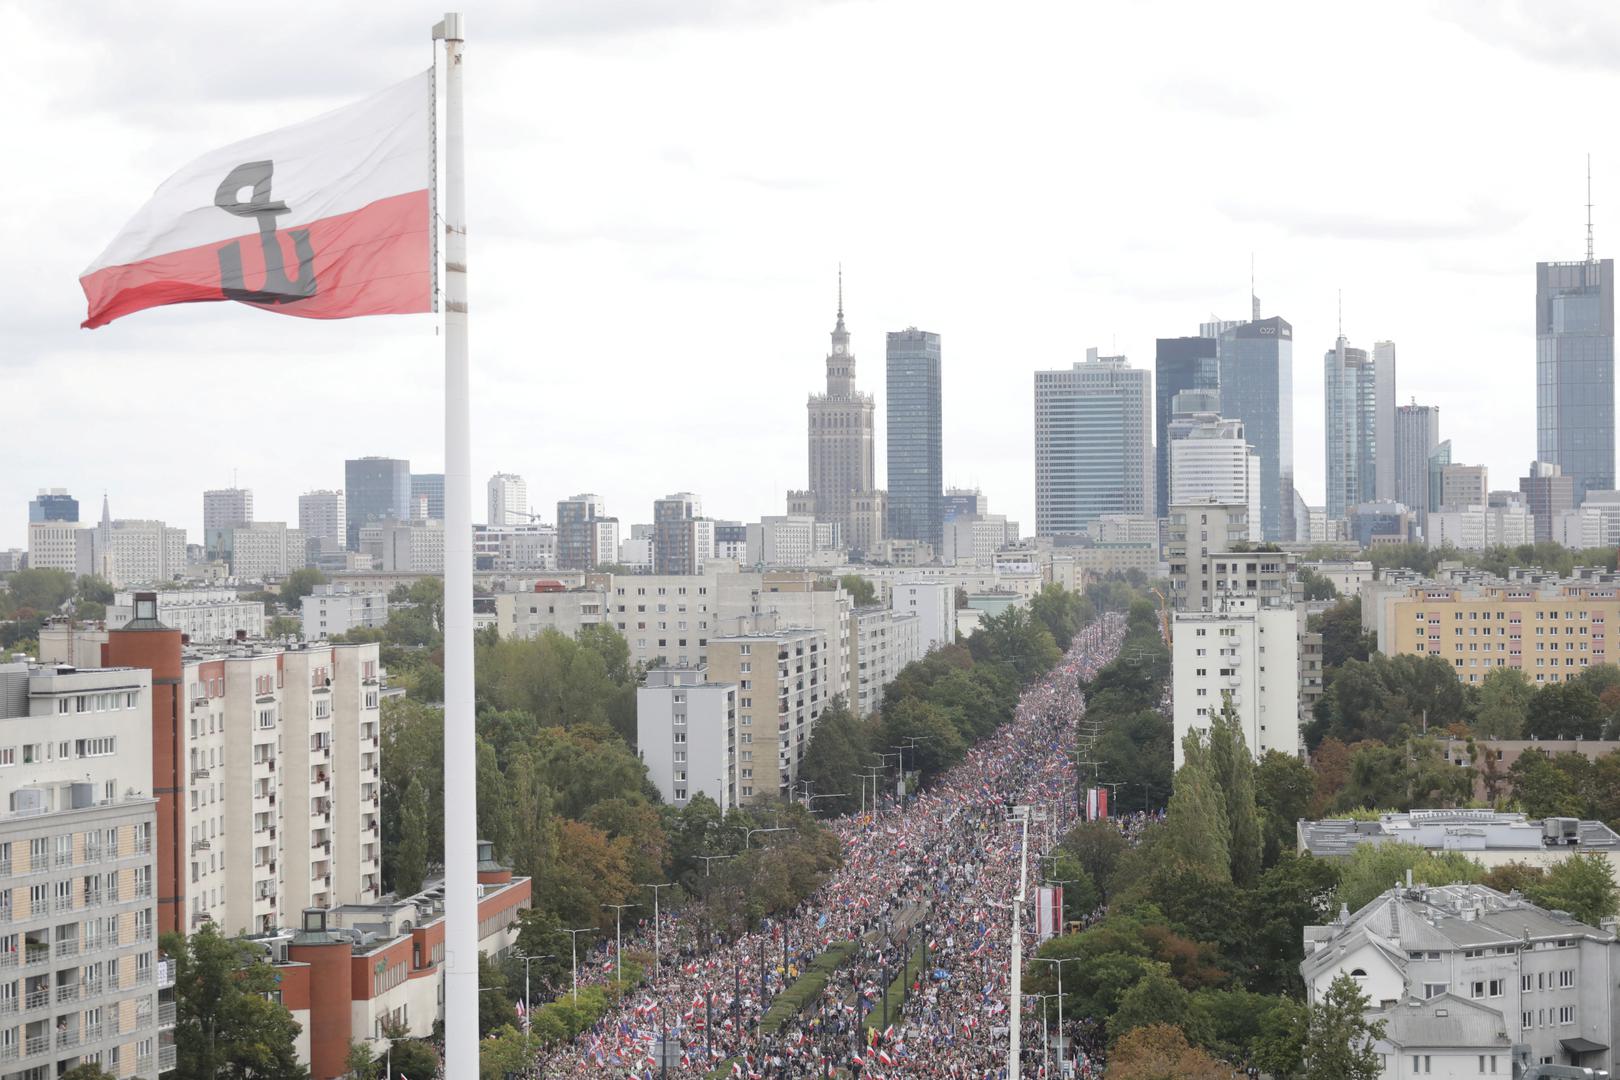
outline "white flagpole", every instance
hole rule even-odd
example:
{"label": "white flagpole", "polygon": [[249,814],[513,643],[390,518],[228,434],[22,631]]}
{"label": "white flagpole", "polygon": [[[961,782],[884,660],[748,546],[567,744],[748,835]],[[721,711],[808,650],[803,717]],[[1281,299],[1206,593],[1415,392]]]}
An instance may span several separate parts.
{"label": "white flagpole", "polygon": [[463,106],[463,22],[460,13],[447,13],[432,35],[445,41],[446,86],[444,163],[445,337],[445,524],[444,607],[445,702],[444,763],[445,881],[445,1077],[468,1080],[479,1075],[478,1000],[476,765],[475,742],[469,372],[467,308],[467,256],[464,175]]}

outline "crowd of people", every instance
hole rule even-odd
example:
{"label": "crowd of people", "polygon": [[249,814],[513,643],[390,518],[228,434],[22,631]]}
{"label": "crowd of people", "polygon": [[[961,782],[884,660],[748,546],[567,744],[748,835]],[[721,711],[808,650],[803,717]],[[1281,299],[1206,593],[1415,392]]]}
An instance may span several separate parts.
{"label": "crowd of people", "polygon": [[[741,1080],[790,1080],[844,1072],[868,1080],[907,1078],[991,1080],[1004,1074],[1009,1044],[1009,967],[1013,907],[1023,881],[1026,889],[1021,914],[1026,958],[1037,944],[1034,910],[1040,850],[1063,835],[1076,818],[1076,777],[1070,753],[1083,704],[1078,686],[1118,652],[1124,620],[1107,615],[1080,632],[1060,663],[1022,694],[1013,720],[968,752],[964,761],[904,805],[831,823],[843,843],[843,864],[800,908],[730,940],[701,944],[674,913],[661,926],[665,962],[589,1031],[568,1044],[542,1050],[530,1074],[535,1080],[577,1080],[600,1077],[694,1080],[722,1067]],[[784,1024],[761,1031],[760,1020],[778,995],[829,947],[850,942],[848,956],[817,995]],[[1083,1019],[1065,1023],[1077,1076],[1097,1075],[1096,1042]],[[1025,1008],[1020,1033],[1033,1077],[1047,1059],[1040,1009]],[[611,979],[614,964],[608,959],[590,965],[592,979]],[[637,927],[631,939],[645,945],[650,935]]]}

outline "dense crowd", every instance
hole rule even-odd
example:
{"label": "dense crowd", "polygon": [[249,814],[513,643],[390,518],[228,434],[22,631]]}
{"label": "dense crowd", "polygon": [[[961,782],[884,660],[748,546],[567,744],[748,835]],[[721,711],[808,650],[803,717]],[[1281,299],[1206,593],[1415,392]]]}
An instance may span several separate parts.
{"label": "dense crowd", "polygon": [[[1003,1075],[1007,1054],[1012,899],[1018,894],[1022,853],[1029,883],[1022,916],[1025,956],[1035,948],[1034,899],[1040,865],[1031,855],[1064,834],[1076,816],[1076,777],[1070,755],[1082,705],[1078,684],[1114,656],[1123,634],[1123,620],[1105,616],[1077,635],[1066,658],[1022,695],[1012,721],[974,748],[934,786],[901,806],[832,823],[844,846],[843,864],[805,905],[748,933],[704,947],[675,914],[662,923],[665,963],[592,1029],[571,1043],[544,1051],[530,1074],[536,1080],[645,1077],[694,1080],[727,1063],[731,1074],[744,1080],[826,1076],[839,1069],[868,1080],[917,1077],[983,1080]],[[853,941],[853,952],[815,999],[777,1032],[759,1034],[759,1021],[774,1000],[824,949]],[[1085,1019],[1065,1020],[1080,1076],[1095,1075],[1094,1035]],[[1043,1061],[1041,1012],[1027,1007],[1020,1033],[1033,1077]],[[612,978],[611,952],[587,964],[590,979]],[[904,968],[908,976],[904,1008],[889,986]],[[640,946],[650,945],[650,927],[636,926],[630,937]],[[1028,844],[1013,809],[1028,807]]]}

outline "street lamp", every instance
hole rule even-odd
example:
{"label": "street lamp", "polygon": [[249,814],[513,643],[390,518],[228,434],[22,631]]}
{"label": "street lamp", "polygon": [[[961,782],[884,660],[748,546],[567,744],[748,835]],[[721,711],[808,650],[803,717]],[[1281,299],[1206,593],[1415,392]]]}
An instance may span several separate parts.
{"label": "street lamp", "polygon": [[530,988],[530,962],[535,959],[556,959],[555,954],[546,954],[538,956],[533,956],[523,953],[518,953],[516,958],[523,959],[525,973],[524,988],[524,1021],[525,1047],[528,1048],[530,1041],[530,1031],[532,1027],[528,1014],[532,1003]]}
{"label": "street lamp", "polygon": [[615,972],[621,994],[623,990],[622,924],[622,911],[627,908],[640,907],[636,904],[624,903],[620,904],[606,904],[600,905],[605,909],[615,909],[616,916]]}
{"label": "street lamp", "polygon": [[659,889],[673,887],[673,883],[661,883],[655,884],[643,883],[640,887],[649,888],[654,892],[655,902],[655,970],[661,971],[661,932],[659,922]]}
{"label": "street lamp", "polygon": [[694,856],[705,862],[705,877],[711,876],[712,861],[728,859],[738,857],[734,854],[716,855],[704,855]]}
{"label": "street lamp", "polygon": [[596,927],[579,929],[559,928],[559,932],[570,933],[571,939],[572,1000],[577,1005],[577,938],[579,934],[596,932]]}
{"label": "street lamp", "polygon": [[752,836],[759,833],[773,833],[791,831],[788,827],[767,827],[748,829],[745,830],[745,850],[750,845]]}
{"label": "street lamp", "polygon": [[1064,1033],[1063,1016],[1062,965],[1067,961],[1081,959],[1077,957],[1051,958],[1033,957],[1034,962],[1042,962],[1054,965],[1057,972],[1057,989],[1058,1011],[1057,1023],[1059,1052],[1059,1075],[1063,1075],[1065,1051],[1067,1047],[1066,1037]]}
{"label": "street lamp", "polygon": [[817,811],[810,805],[815,800],[819,799],[838,798],[847,797],[847,793],[827,793],[829,794],[809,795],[806,798],[806,806],[812,813]]}

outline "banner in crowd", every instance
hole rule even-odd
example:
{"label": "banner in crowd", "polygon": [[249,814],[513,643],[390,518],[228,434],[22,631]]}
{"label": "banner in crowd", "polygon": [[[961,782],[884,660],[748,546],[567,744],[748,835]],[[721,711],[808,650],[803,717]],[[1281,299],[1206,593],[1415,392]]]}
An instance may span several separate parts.
{"label": "banner in crowd", "polygon": [[1061,886],[1042,886],[1038,888],[1037,903],[1037,925],[1039,940],[1044,942],[1062,932],[1063,916],[1063,894]]}

